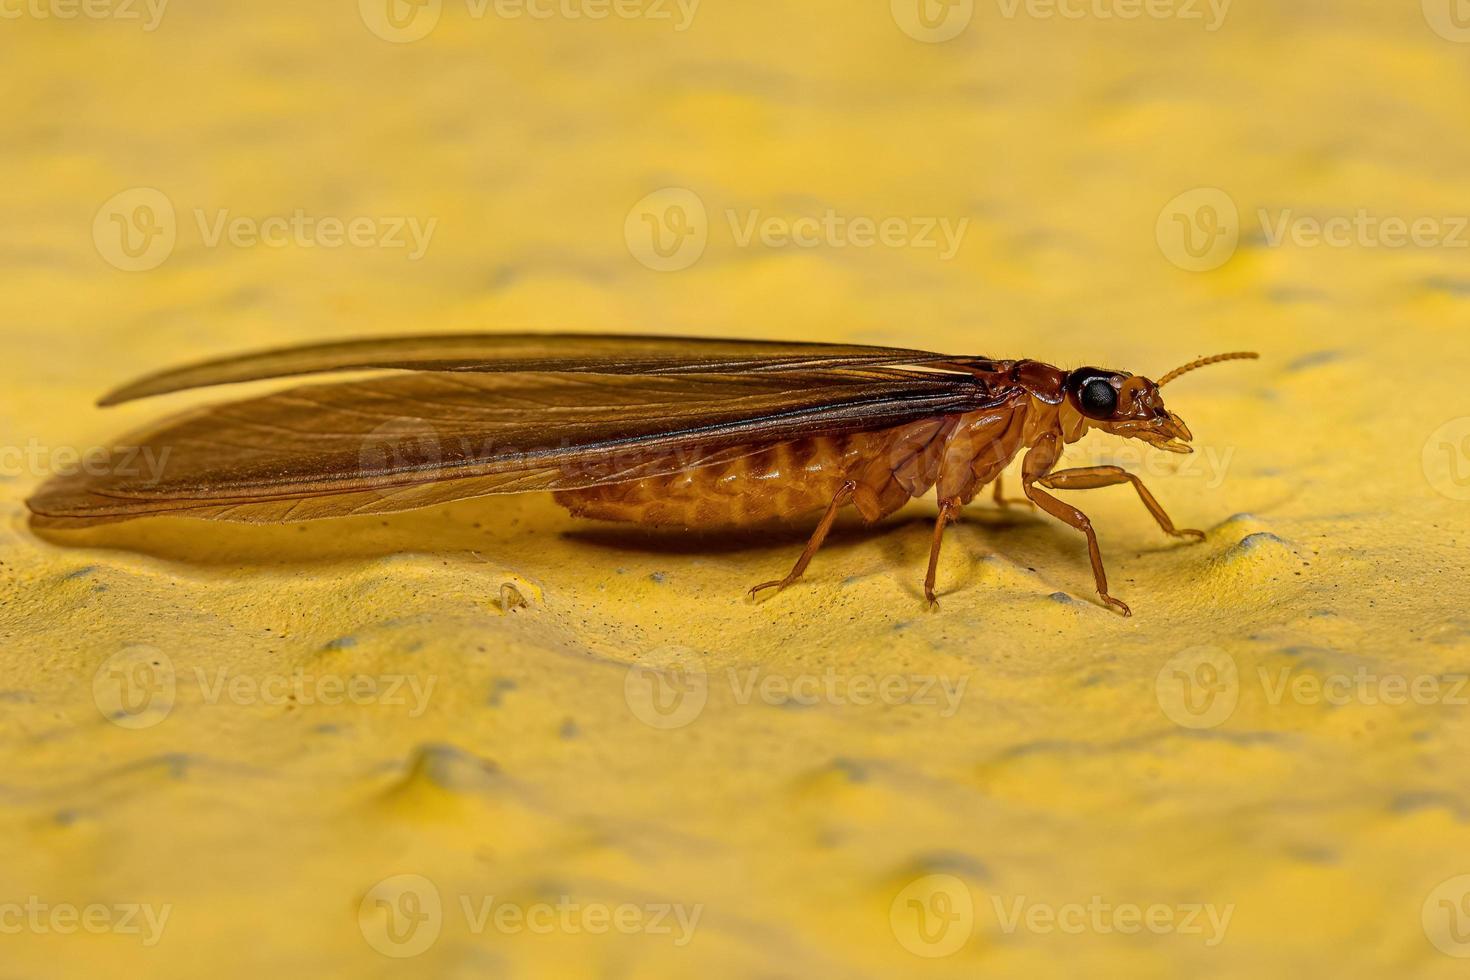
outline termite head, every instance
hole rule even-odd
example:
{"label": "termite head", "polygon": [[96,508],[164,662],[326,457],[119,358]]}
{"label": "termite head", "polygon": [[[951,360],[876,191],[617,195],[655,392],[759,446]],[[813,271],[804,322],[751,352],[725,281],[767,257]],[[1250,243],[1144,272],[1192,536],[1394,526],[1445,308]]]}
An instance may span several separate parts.
{"label": "termite head", "polygon": [[1226,360],[1258,357],[1256,353],[1238,352],[1200,359],[1173,370],[1156,382],[1144,377],[1126,372],[1095,368],[1081,368],[1069,373],[1065,383],[1066,398],[1070,404],[1086,421],[1086,425],[1125,438],[1136,438],[1164,451],[1190,454],[1192,434],[1182,418],[1165,407],[1160,391],[1162,387],[1188,371]]}

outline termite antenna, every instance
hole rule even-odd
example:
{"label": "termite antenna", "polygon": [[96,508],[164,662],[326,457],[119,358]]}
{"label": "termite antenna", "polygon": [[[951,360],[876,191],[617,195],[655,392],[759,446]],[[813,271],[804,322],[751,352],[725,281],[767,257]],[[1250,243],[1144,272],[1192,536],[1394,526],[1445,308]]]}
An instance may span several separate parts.
{"label": "termite antenna", "polygon": [[1201,358],[1168,372],[1165,376],[1156,382],[1157,387],[1162,387],[1171,381],[1188,372],[1210,365],[1227,361],[1243,359],[1255,359],[1259,357],[1258,352],[1232,352]]}

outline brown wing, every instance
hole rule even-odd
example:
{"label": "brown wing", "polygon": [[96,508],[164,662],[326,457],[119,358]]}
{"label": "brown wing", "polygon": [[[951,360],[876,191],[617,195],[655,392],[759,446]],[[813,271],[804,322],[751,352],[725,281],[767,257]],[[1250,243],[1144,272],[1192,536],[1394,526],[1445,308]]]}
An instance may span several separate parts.
{"label": "brown wing", "polygon": [[941,354],[907,349],[850,345],[674,337],[582,334],[467,334],[441,336],[382,338],[313,344],[217,359],[152,374],[105,395],[98,404],[107,405],[185,389],[270,378],[327,372],[372,369],[473,372],[555,372],[625,374],[737,373],[751,371],[783,371],[927,363],[946,359]]}
{"label": "brown wing", "polygon": [[839,369],[778,374],[635,376],[592,374],[489,374],[426,372],[381,376],[361,381],[305,386],[245,401],[203,408],[145,430],[124,441],[107,466],[51,480],[27,503],[50,525],[91,523],[164,513],[257,522],[393,511],[485,494],[573,488],[620,481],[706,465],[798,437],[884,428],[923,418],[995,405],[998,396],[971,374]]}

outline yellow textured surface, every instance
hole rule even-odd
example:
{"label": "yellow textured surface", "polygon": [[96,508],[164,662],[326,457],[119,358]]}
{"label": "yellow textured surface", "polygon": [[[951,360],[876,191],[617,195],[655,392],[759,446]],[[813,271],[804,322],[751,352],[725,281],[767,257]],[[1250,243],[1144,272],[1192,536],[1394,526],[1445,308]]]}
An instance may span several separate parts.
{"label": "yellow textured surface", "polygon": [[[1238,2],[1218,24],[1206,3],[1148,4],[1182,16],[1104,17],[1139,4],[982,4],[952,40],[931,44],[906,2],[700,3],[617,7],[658,16],[541,19],[450,1],[426,38],[394,44],[374,3],[178,2],[157,23],[59,14],[67,3],[0,2],[3,397],[0,553],[0,976],[1037,976],[1459,976],[1470,930],[1466,586],[1467,408],[1470,49],[1446,2]],[[787,568],[800,541],[649,537],[578,525],[543,497],[493,498],[385,519],[254,529],[159,520],[63,538],[31,532],[21,503],[49,465],[214,392],[97,411],[90,400],[119,380],[183,359],[320,337],[498,328],[638,330],[879,342],[1160,373],[1197,354],[1256,347],[1265,360],[1209,369],[1168,390],[1201,447],[1191,458],[1129,457],[1180,524],[1209,530],[1193,548],[1163,537],[1126,488],[1066,495],[1093,516],[1127,621],[1095,604],[1082,540],[1051,520],[977,504],[947,540],[939,615],[918,599],[933,503],[914,504],[879,532],[842,531],[799,586],[757,605],[742,590]],[[297,212],[313,217],[438,220],[421,259],[404,248],[210,243],[219,212],[256,221]],[[968,222],[952,257],[916,242],[859,247],[824,229],[813,248],[740,240],[750,221],[830,213],[919,232],[925,217]],[[156,269],[128,272],[113,212],[148,227],[151,187],[175,207],[176,243]],[[704,254],[661,259],[639,240],[646,213],[708,234]],[[1312,240],[1310,221],[1359,215],[1419,224],[1420,242],[1394,248],[1363,220],[1329,243]],[[1191,223],[1197,240],[1224,250],[1192,257],[1177,237]],[[529,605],[502,612],[503,582],[516,583]]]}

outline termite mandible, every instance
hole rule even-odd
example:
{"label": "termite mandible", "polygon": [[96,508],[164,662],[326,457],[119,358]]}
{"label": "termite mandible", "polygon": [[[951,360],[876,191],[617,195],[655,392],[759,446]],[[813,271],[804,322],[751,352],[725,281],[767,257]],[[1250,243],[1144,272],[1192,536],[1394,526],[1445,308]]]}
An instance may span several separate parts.
{"label": "termite mandible", "polygon": [[105,465],[49,479],[28,502],[39,526],[68,527],[163,515],[262,523],[392,512],[481,495],[549,490],[574,516],[699,529],[743,527],[822,514],[790,573],[749,590],[781,589],[800,578],[845,505],[871,524],[934,488],[939,502],[924,590],[932,606],[943,529],[988,484],[1002,505],[1001,472],[1024,449],[1020,481],[1025,500],[1085,535],[1098,594],[1106,606],[1130,616],[1129,606],[1110,594],[1096,536],[1088,516],[1046,492],[1131,484],[1165,534],[1199,540],[1202,532],[1177,528],[1138,477],[1115,465],[1054,470],[1063,448],[1093,428],[1175,453],[1191,453],[1189,428],[1163,404],[1159,389],[1197,367],[1258,355],[1243,351],[1194,360],[1154,381],[1130,372],[859,345],[582,334],[468,334],[329,342],[224,358],[149,375],[102,398],[102,406],[203,386],[337,371],[394,370],[365,379],[314,384],[196,410],[138,432],[127,444],[166,462],[159,473]]}

